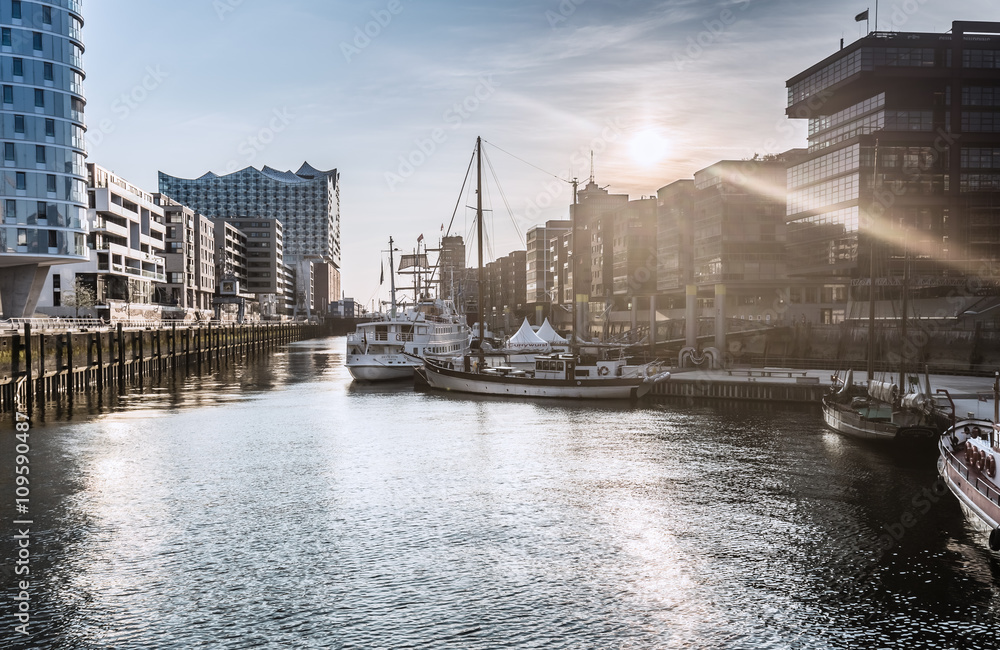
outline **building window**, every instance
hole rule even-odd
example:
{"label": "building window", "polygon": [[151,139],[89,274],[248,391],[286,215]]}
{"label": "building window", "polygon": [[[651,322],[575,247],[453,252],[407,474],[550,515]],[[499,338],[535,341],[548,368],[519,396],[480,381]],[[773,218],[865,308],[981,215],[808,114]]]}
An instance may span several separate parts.
{"label": "building window", "polygon": [[35,107],[44,107],[45,105],[44,91],[40,89],[35,89],[34,95],[35,97]]}
{"label": "building window", "polygon": [[10,28],[4,27],[0,33],[0,45],[10,47],[12,44],[12,32]]}
{"label": "building window", "polygon": [[54,81],[54,68],[52,62],[45,62],[43,65],[43,72],[44,80],[49,81]]}
{"label": "building window", "polygon": [[16,201],[12,199],[6,199],[4,203],[4,215],[6,220],[11,221],[16,221]]}
{"label": "building window", "polygon": [[16,172],[16,190],[26,190],[26,176],[25,172]]}
{"label": "building window", "polygon": [[52,12],[51,7],[47,6],[42,6],[42,20],[43,24],[50,25],[52,24]]}
{"label": "building window", "polygon": [[47,203],[43,201],[37,201],[36,205],[37,219],[47,219]]}
{"label": "building window", "polygon": [[13,75],[16,77],[23,77],[23,59],[16,57],[12,59],[13,65]]}
{"label": "building window", "polygon": [[20,0],[12,0],[12,9],[11,14],[13,19],[22,19],[22,8]]}
{"label": "building window", "polygon": [[15,148],[13,143],[4,143],[4,160],[7,161],[11,161],[11,162],[15,160]]}
{"label": "building window", "polygon": [[40,52],[43,48],[42,39],[42,34],[38,32],[33,32],[33,49]]}
{"label": "building window", "polygon": [[44,164],[46,162],[46,158],[45,147],[41,145],[36,145],[36,163],[40,164]]}
{"label": "building window", "polygon": [[2,90],[3,100],[3,104],[13,104],[13,87],[9,85],[4,85]]}
{"label": "building window", "polygon": [[47,118],[45,121],[45,135],[48,137],[55,137],[55,120]]}
{"label": "building window", "polygon": [[24,134],[25,132],[25,119],[23,115],[14,115],[14,129],[15,133]]}
{"label": "building window", "polygon": [[47,192],[51,193],[55,193],[57,190],[57,182],[55,174],[48,174],[46,177],[47,188]]}

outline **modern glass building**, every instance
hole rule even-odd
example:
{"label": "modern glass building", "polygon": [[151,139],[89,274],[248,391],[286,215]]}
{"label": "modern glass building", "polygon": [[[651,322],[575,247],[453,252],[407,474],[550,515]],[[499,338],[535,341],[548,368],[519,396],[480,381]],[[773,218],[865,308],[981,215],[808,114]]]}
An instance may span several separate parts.
{"label": "modern glass building", "polygon": [[51,0],[45,3],[28,0],[3,0],[0,4],[0,135],[3,148],[2,182],[0,186],[0,300],[5,318],[20,317],[33,313],[50,265],[87,261],[87,171],[85,167],[84,82],[81,8],[78,0]]}
{"label": "modern glass building", "polygon": [[908,268],[911,290],[930,298],[968,284],[974,277],[977,288],[996,287],[1000,276],[1000,23],[954,22],[950,34],[873,32],[787,80],[787,117],[808,120],[808,156],[787,170],[787,204],[789,273],[821,280],[825,291],[843,294],[848,287],[866,284],[873,250],[882,277],[900,278]]}
{"label": "modern glass building", "polygon": [[252,166],[222,177],[210,172],[196,179],[183,179],[159,172],[159,192],[212,218],[246,217],[280,220],[284,227],[284,261],[311,259],[331,263],[339,270],[341,254],[340,243],[339,174],[337,170],[319,171],[305,162],[297,172],[281,172],[266,166],[260,171]]}

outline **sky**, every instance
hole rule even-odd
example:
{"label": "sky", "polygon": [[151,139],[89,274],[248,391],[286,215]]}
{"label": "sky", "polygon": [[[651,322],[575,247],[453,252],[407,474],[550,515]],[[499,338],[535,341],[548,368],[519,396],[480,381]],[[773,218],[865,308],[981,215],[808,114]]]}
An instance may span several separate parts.
{"label": "sky", "polygon": [[[317,168],[341,171],[342,292],[365,304],[388,298],[388,282],[379,286],[380,266],[391,235],[401,251],[412,251],[420,234],[434,246],[445,227],[472,243],[474,196],[461,190],[478,135],[486,142],[487,260],[524,248],[523,233],[547,220],[568,218],[572,178],[588,179],[593,159],[595,182],[611,191],[640,199],[721,159],[738,159],[805,146],[805,123],[784,118],[786,80],[866,34],[866,24],[853,18],[868,7],[874,31],[875,6],[865,1],[791,0],[384,0],[345,2],[334,0],[128,0],[88,0],[83,4],[89,159],[144,189],[157,191],[157,171],[183,177],[228,173],[249,166],[296,170],[305,160]],[[879,3],[878,30],[946,32],[954,20],[1000,20],[1000,5],[994,0],[884,0]]]}

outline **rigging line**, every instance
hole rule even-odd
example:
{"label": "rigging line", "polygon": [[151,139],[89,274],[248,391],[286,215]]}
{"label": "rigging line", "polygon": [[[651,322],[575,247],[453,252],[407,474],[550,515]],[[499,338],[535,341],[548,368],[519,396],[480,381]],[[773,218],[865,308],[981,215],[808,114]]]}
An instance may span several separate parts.
{"label": "rigging line", "polygon": [[513,225],[522,247],[526,248],[525,238],[518,225],[514,217],[511,207],[503,190],[496,172],[488,155],[485,158],[487,165],[496,184],[502,200],[507,209],[508,215]]}
{"label": "rigging line", "polygon": [[483,140],[483,144],[488,144],[493,147],[523,163],[557,179],[564,182],[571,183],[573,182],[539,167],[511,153],[506,151],[495,144],[494,143]]}
{"label": "rigging line", "polygon": [[466,189],[471,171],[475,158],[475,151],[473,151],[466,173],[464,177],[462,187],[460,190],[451,219],[446,230],[445,236],[449,235],[456,216],[458,209],[462,202],[462,196]]}

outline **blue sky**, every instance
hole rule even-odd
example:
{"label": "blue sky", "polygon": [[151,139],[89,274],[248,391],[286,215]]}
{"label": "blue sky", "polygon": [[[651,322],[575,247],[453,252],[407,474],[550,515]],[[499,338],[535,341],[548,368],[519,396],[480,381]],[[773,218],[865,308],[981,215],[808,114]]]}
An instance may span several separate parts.
{"label": "blue sky", "polygon": [[[523,246],[518,233],[546,220],[567,217],[570,187],[552,177],[589,176],[589,151],[594,150],[596,181],[610,191],[640,197],[721,159],[782,151],[805,143],[805,125],[784,120],[785,80],[863,35],[865,24],[853,20],[869,3],[810,0],[510,0],[506,1],[380,0],[350,3],[324,0],[176,0],[171,2],[87,0],[84,5],[90,160],[154,192],[158,171],[190,177],[262,165],[295,170],[305,159],[319,169],[340,169],[344,292],[364,302],[388,296],[378,285],[379,257],[390,235],[407,250],[421,233],[433,241],[452,215],[477,135],[536,167],[487,148],[507,204],[494,185],[487,196],[493,211],[489,249],[496,258]],[[947,32],[953,20],[1000,20],[996,0],[907,0],[879,5],[880,30]],[[460,208],[453,233],[466,235],[472,223],[467,210]]]}

